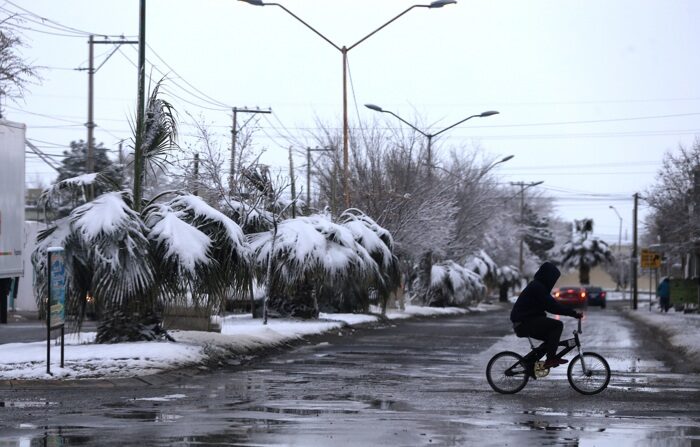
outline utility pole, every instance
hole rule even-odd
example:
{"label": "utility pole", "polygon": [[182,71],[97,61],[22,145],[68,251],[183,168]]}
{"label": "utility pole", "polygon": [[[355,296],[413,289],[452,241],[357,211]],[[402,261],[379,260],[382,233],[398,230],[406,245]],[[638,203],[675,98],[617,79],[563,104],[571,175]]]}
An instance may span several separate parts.
{"label": "utility pole", "polygon": [[633,292],[632,301],[632,306],[633,310],[636,310],[638,306],[638,276],[637,272],[638,264],[638,247],[637,243],[638,235],[637,228],[638,224],[637,220],[638,216],[638,206],[639,194],[635,193],[633,196],[634,200],[633,215],[633,246],[631,263]]}
{"label": "utility pole", "polygon": [[142,190],[143,168],[143,153],[142,149],[145,111],[145,53],[146,13],[146,0],[140,0],[139,17],[139,44],[137,72],[138,72],[137,103],[136,129],[134,153],[134,176],[133,183],[134,209],[137,213],[141,211]]}
{"label": "utility pole", "polygon": [[194,182],[193,195],[198,196],[198,192],[199,172],[199,153],[195,153],[194,156],[194,165],[193,172]]}
{"label": "utility pole", "polygon": [[[238,130],[237,123],[237,117],[238,113],[245,113],[256,114],[261,113],[268,114],[272,113],[271,110],[250,109],[233,107],[232,110],[232,128],[231,132],[232,136],[231,151],[230,176],[229,177],[229,194],[232,195],[234,191],[235,184],[236,164],[235,166],[236,154],[236,147]],[[250,121],[251,117],[242,127]]]}
{"label": "utility pole", "polygon": [[292,212],[292,218],[296,218],[296,196],[295,179],[293,159],[292,152],[292,147],[290,146],[288,151],[289,155],[289,165],[291,185]]}
{"label": "utility pole", "polygon": [[307,147],[307,206],[310,206],[311,200],[310,194],[311,172],[311,152],[331,152],[336,149],[330,148],[318,148],[320,147],[313,148]]}
{"label": "utility pole", "polygon": [[[86,172],[91,173],[95,172],[94,135],[94,129],[96,125],[94,122],[94,75],[107,61],[111,57],[121,44],[137,44],[139,41],[113,40],[109,40],[95,41],[94,36],[90,34],[88,44],[89,44],[88,67],[88,112],[87,121],[85,125],[87,129],[87,147]],[[116,45],[114,50],[96,69],[94,66],[94,44],[112,44]],[[92,186],[88,190],[88,200],[92,200],[94,193]]]}
{"label": "utility pole", "polygon": [[[543,181],[539,181],[537,182],[532,182],[528,183],[522,182],[511,182],[511,185],[520,187],[521,204],[520,215],[520,223],[522,227],[524,220],[524,209],[525,205],[524,194],[525,189],[539,185],[543,183]],[[524,252],[524,233],[522,230],[520,235],[519,252],[519,271],[522,276],[524,259],[523,260]]]}

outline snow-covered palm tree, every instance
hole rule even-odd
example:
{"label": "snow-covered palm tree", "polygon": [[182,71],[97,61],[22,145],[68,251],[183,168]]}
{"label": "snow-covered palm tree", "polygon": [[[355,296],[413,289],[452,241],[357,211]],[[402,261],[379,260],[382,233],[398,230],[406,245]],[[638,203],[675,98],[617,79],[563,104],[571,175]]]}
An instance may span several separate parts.
{"label": "snow-covered palm tree", "polygon": [[596,237],[590,237],[586,233],[582,233],[563,245],[560,250],[560,263],[565,267],[579,269],[579,278],[580,284],[585,285],[590,284],[590,270],[597,265],[613,261],[613,255],[607,243]]}
{"label": "snow-covered palm tree", "polygon": [[319,214],[284,220],[273,230],[249,235],[250,244],[255,254],[259,280],[266,282],[268,289],[268,305],[273,313],[308,318],[317,318],[321,305],[337,309],[362,311],[368,308],[369,288],[385,282],[381,272],[395,261],[389,246],[381,238],[391,242],[391,235],[362,213],[345,213],[343,223],[333,223],[328,216]]}
{"label": "snow-covered palm tree", "polygon": [[236,223],[195,196],[181,193],[166,203],[150,203],[141,214],[134,211],[130,191],[107,192],[76,209],[39,235],[39,243],[32,257],[37,275],[37,297],[46,297],[46,252],[49,247],[60,246],[65,249],[69,282],[67,286],[68,308],[79,316],[87,299],[93,300],[103,310],[97,340],[105,342],[157,338],[165,334],[159,328],[161,310],[169,305],[184,304],[212,307],[221,305],[224,295],[231,287],[243,289],[247,282],[250,270],[250,250],[240,228]]}
{"label": "snow-covered palm tree", "polygon": [[516,266],[508,265],[499,265],[482,249],[467,258],[465,265],[467,269],[477,274],[488,288],[499,290],[499,301],[506,301],[508,289],[516,284],[520,279],[520,273]]}
{"label": "snow-covered palm tree", "polygon": [[478,299],[485,294],[486,288],[479,275],[453,261],[448,260],[433,264],[431,271],[431,283],[428,291],[429,305],[434,307],[455,306],[465,306]]}

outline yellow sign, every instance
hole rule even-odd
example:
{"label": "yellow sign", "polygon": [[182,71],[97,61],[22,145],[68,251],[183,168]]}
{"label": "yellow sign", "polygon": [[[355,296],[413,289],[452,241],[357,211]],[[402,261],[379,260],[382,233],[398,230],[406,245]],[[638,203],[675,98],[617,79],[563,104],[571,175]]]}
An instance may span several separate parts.
{"label": "yellow sign", "polygon": [[641,249],[641,268],[646,269],[656,269],[660,268],[661,262],[661,255],[652,251],[648,249]]}

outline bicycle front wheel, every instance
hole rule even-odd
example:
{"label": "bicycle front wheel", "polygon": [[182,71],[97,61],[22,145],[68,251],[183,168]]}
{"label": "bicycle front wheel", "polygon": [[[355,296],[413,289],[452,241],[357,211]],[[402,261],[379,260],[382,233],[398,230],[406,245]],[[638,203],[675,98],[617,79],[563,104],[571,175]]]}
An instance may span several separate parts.
{"label": "bicycle front wheel", "polygon": [[513,394],[518,392],[524,388],[529,379],[528,371],[522,357],[517,353],[508,351],[504,351],[497,354],[489,361],[486,370],[486,375],[488,383],[496,392],[504,394]]}
{"label": "bicycle front wheel", "polygon": [[585,351],[582,355],[578,355],[570,362],[567,373],[568,380],[572,388],[578,392],[585,395],[591,395],[596,394],[604,390],[608,385],[611,375],[610,367],[605,359],[600,354]]}

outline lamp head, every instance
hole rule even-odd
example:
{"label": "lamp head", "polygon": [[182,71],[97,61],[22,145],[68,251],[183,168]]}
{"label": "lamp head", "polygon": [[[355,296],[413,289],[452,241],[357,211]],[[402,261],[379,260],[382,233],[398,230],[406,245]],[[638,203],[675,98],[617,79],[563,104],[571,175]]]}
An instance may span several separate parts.
{"label": "lamp head", "polygon": [[257,6],[263,6],[266,4],[261,0],[238,0]]}
{"label": "lamp head", "polygon": [[500,113],[497,111],[486,111],[484,112],[483,112],[478,116],[482,117],[486,117],[498,114]]}
{"label": "lamp head", "polygon": [[510,160],[515,157],[513,156],[515,155],[510,155],[508,156],[507,156],[500,160],[499,163],[502,163]]}
{"label": "lamp head", "polygon": [[429,8],[440,8],[447,5],[451,4],[455,4],[458,2],[455,0],[437,0],[430,3]]}
{"label": "lamp head", "polygon": [[384,111],[381,107],[374,104],[365,104],[365,108],[366,107],[371,110],[379,112],[383,112]]}

